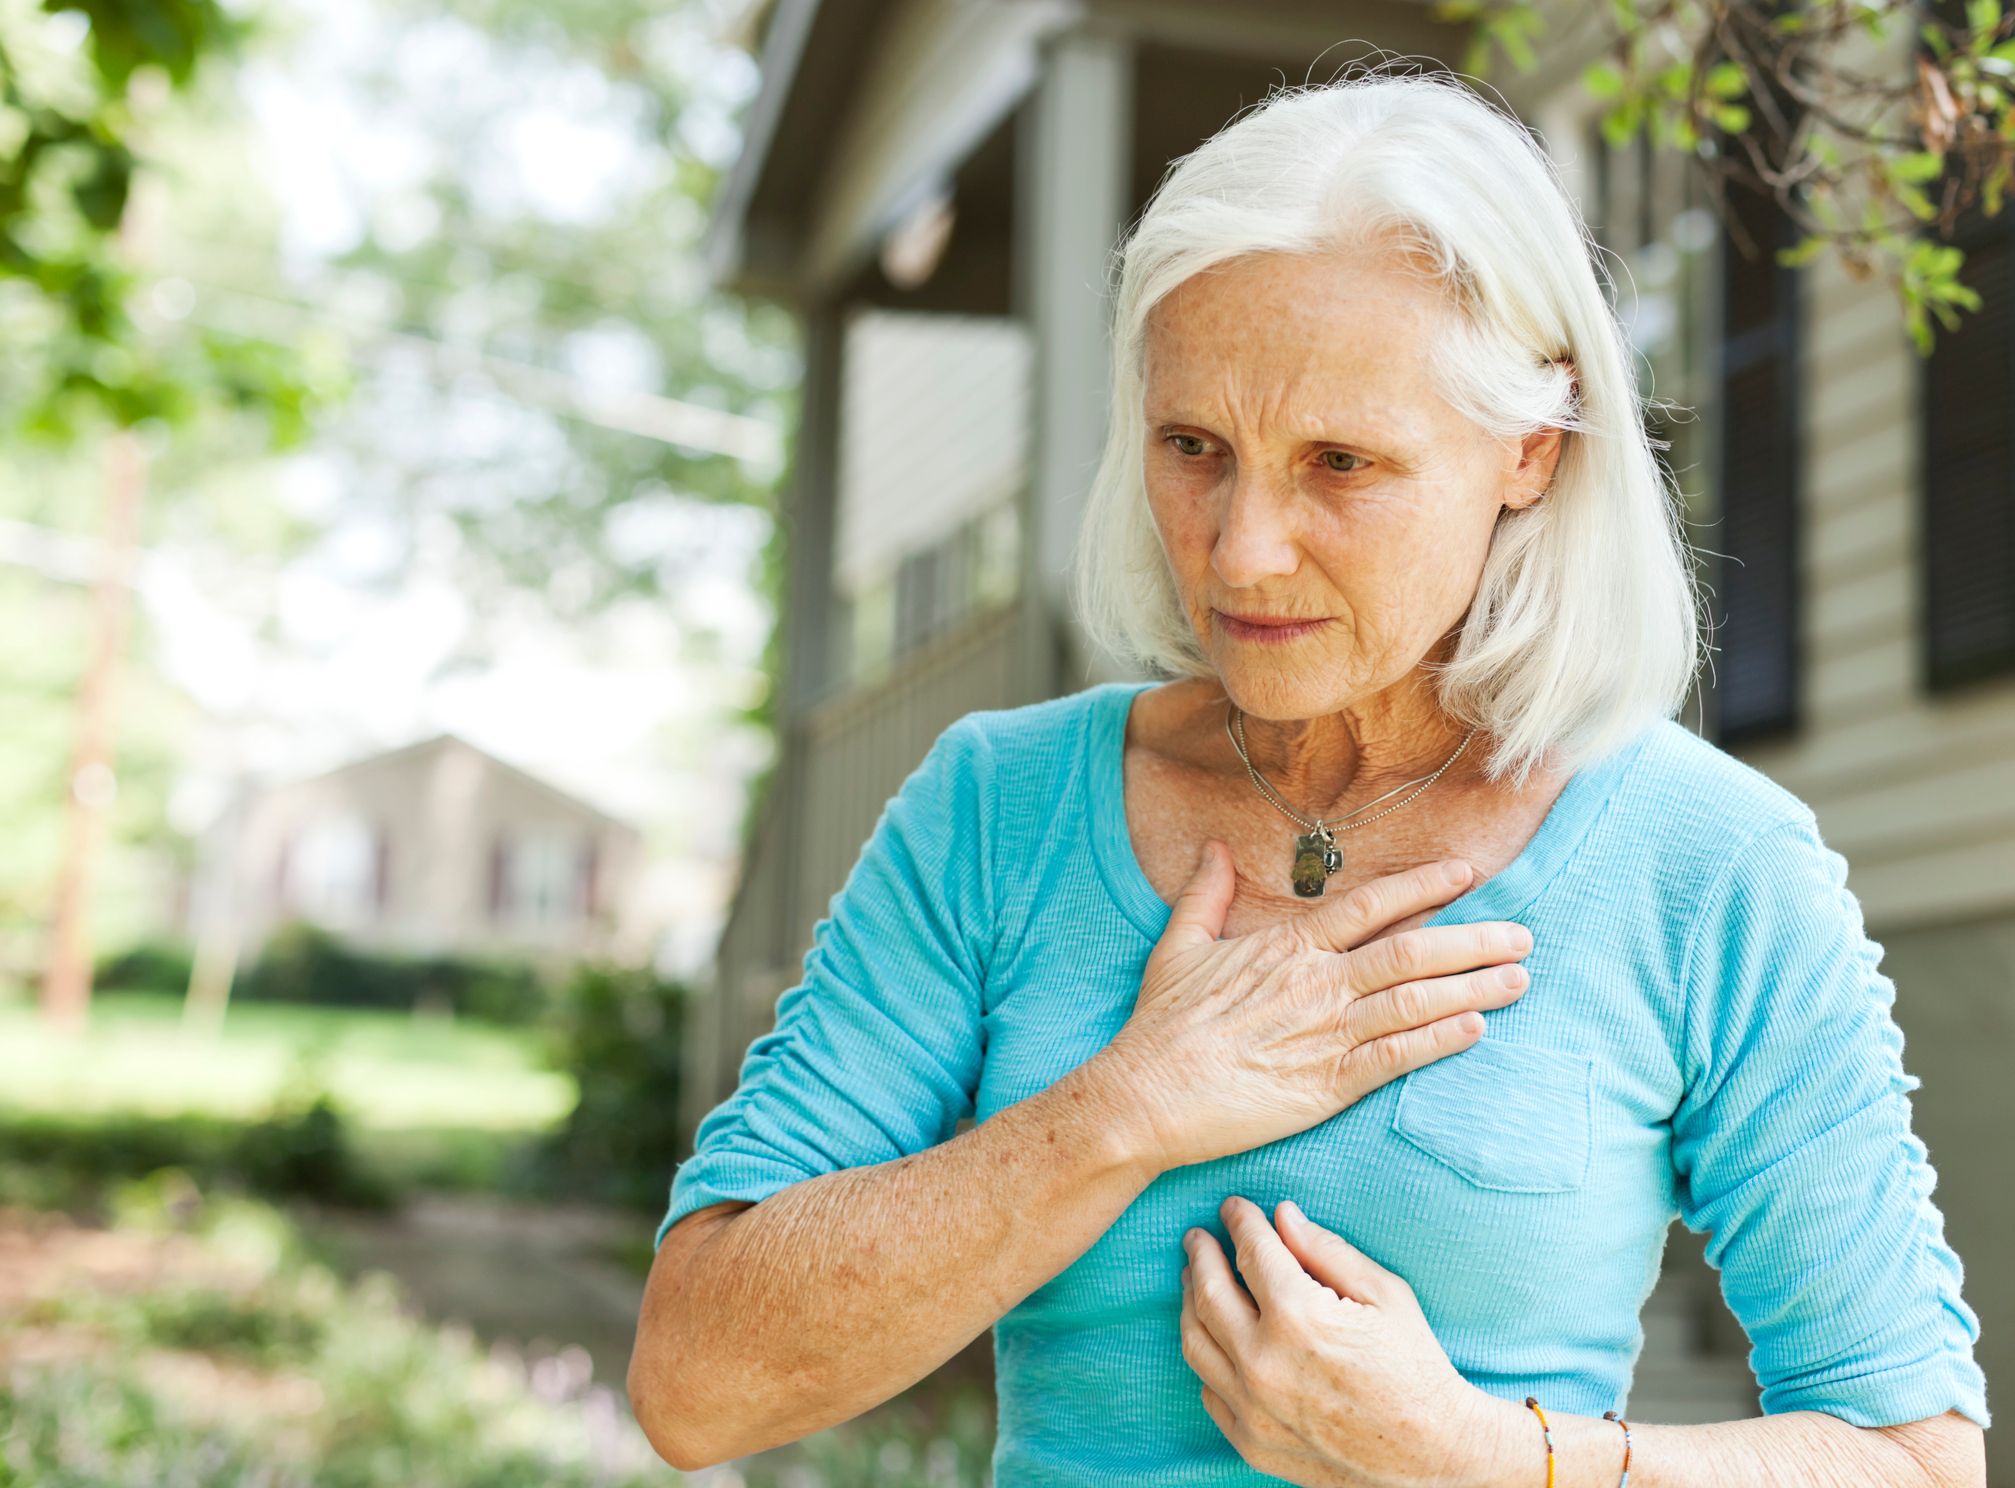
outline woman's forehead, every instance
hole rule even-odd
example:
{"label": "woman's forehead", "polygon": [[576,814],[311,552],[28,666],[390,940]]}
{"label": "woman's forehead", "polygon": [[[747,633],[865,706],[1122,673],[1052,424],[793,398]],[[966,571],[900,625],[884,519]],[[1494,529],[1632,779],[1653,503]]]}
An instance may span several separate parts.
{"label": "woman's forehead", "polygon": [[1217,303],[1190,302],[1152,325],[1143,347],[1143,406],[1149,418],[1208,421],[1263,402],[1271,415],[1300,422],[1319,421],[1347,405],[1353,431],[1379,430],[1399,440],[1424,436],[1439,402],[1430,357],[1434,320],[1417,301],[1402,301],[1374,292],[1352,297],[1358,311],[1256,302],[1233,314]]}
{"label": "woman's forehead", "polygon": [[1194,273],[1162,297],[1149,311],[1148,329],[1237,329],[1259,311],[1278,312],[1289,320],[1340,313],[1374,314],[1396,320],[1432,318],[1448,308],[1446,288],[1394,251],[1352,248],[1309,253],[1270,252],[1242,255]]}

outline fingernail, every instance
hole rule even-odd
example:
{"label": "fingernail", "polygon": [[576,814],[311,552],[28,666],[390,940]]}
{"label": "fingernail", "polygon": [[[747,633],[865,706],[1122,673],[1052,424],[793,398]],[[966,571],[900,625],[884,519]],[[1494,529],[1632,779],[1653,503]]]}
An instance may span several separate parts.
{"label": "fingernail", "polygon": [[1443,871],[1446,881],[1452,885],[1460,885],[1468,880],[1470,873],[1470,866],[1465,862],[1449,862],[1444,865]]}
{"label": "fingernail", "polygon": [[1307,1218],[1292,1200],[1283,1200],[1281,1207],[1290,1217],[1298,1223],[1305,1223]]}

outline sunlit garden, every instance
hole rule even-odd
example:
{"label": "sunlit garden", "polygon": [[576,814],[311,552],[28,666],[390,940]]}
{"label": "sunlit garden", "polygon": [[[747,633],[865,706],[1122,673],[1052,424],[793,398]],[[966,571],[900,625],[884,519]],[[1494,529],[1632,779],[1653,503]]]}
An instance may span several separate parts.
{"label": "sunlit garden", "polygon": [[[676,985],[608,971],[578,975],[542,1018],[515,1025],[440,1013],[243,1002],[216,1029],[192,1024],[179,999],[162,991],[101,992],[84,1038],[52,1033],[19,988],[0,1003],[0,1486],[79,1488],[149,1485],[618,1485],[675,1480],[631,1419],[622,1376],[652,1230],[666,1128],[641,1107],[677,1065]],[[982,1380],[952,1374],[849,1425],[695,1479],[741,1484],[979,1484],[987,1474],[994,1406]]]}

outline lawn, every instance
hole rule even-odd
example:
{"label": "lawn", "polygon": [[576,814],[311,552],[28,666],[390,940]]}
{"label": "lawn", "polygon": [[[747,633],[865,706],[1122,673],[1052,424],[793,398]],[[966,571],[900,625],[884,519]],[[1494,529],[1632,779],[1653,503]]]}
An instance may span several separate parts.
{"label": "lawn", "polygon": [[184,1029],[179,998],[155,994],[104,993],[94,998],[89,1033],[74,1039],[49,1030],[31,1004],[0,1003],[0,1112],[78,1117],[199,1115],[252,1120],[302,1094],[304,1086],[327,1091],[348,1122],[362,1132],[489,1131],[505,1134],[547,1130],[567,1115],[578,1097],[572,1077],[543,1067],[538,1038],[532,1031],[432,1016],[274,1004],[238,1003],[217,1035]]}

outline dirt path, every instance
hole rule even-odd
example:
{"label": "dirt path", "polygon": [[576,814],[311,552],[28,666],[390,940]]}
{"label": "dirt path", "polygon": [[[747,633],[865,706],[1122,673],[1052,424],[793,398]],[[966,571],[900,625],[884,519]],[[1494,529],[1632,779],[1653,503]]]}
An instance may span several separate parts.
{"label": "dirt path", "polygon": [[627,1213],[572,1205],[517,1202],[484,1195],[439,1193],[416,1196],[395,1213],[383,1215],[333,1210],[300,1211],[298,1217],[310,1237],[329,1248],[331,1261],[348,1276],[378,1268],[395,1276],[420,1310],[434,1323],[461,1322],[487,1341],[502,1340],[536,1353],[577,1346],[587,1351],[596,1381],[622,1389],[643,1291],[642,1278],[613,1257],[649,1223]]}

